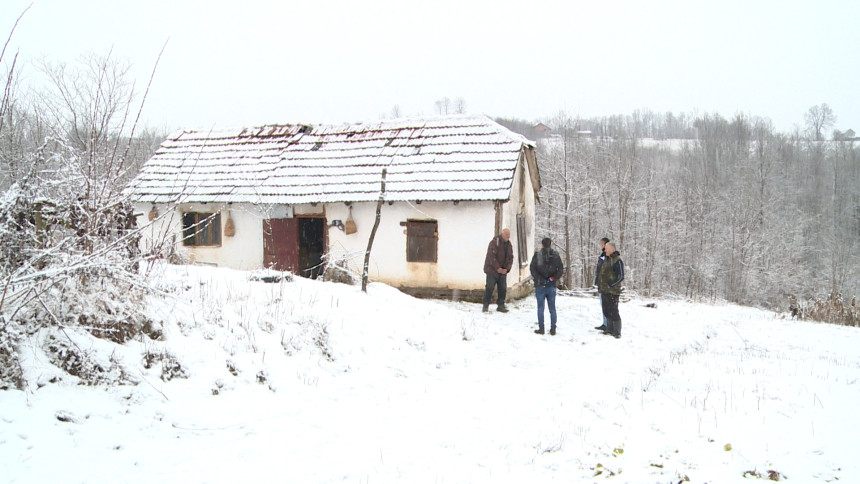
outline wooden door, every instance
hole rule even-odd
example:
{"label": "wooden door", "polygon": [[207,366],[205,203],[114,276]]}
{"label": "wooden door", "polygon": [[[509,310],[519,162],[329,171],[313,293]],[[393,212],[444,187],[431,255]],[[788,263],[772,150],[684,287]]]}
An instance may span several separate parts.
{"label": "wooden door", "polygon": [[263,219],[264,267],[280,271],[290,271],[296,274],[299,267],[298,220],[293,218],[280,218],[276,219]]}

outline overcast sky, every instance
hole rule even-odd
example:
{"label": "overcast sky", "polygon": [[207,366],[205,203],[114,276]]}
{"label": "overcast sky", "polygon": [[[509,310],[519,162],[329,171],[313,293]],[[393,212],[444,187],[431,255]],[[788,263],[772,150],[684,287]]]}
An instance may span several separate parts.
{"label": "overcast sky", "polygon": [[[15,32],[7,59],[17,50],[24,82],[37,78],[36,59],[73,62],[84,52],[115,55],[132,61],[138,88],[144,88],[161,47],[167,42],[143,115],[149,126],[166,128],[258,125],[267,123],[373,121],[390,114],[396,104],[403,115],[435,114],[434,102],[444,97],[465,99],[468,112],[533,120],[551,117],[560,111],[585,117],[632,113],[635,109],[681,112],[717,112],[727,118],[739,112],[771,118],[778,130],[787,131],[803,124],[803,115],[812,104],[828,103],[838,117],[836,128],[860,130],[860,0],[769,1],[569,1],[553,0],[501,1],[446,0],[426,1],[205,1],[35,0]],[[1,0],[0,33],[4,39],[30,0]]]}

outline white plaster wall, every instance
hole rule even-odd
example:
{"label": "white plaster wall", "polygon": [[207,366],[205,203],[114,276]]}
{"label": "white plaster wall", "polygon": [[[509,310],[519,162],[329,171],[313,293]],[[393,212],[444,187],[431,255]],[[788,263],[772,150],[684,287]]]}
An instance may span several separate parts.
{"label": "white plaster wall", "polygon": [[[263,208],[242,204],[228,205],[224,204],[181,204],[177,206],[159,205],[155,206],[162,216],[142,231],[141,249],[147,253],[156,242],[169,239],[175,234],[176,250],[185,256],[193,263],[209,264],[243,270],[254,270],[262,267],[263,255],[262,221],[264,214]],[[221,245],[217,247],[189,247],[181,244],[181,212],[196,212],[207,213],[221,212]],[[144,214],[137,219],[140,226],[150,224],[147,215],[152,208],[151,204],[137,204],[136,209]],[[228,211],[233,221],[235,229],[235,236],[229,237],[224,234],[224,227],[227,221]]]}
{"label": "white plaster wall", "polygon": [[[453,202],[405,202],[383,203],[380,222],[372,249],[369,270],[371,279],[396,286],[419,287],[444,287],[464,289],[483,289],[485,282],[483,264],[488,244],[494,236],[495,216],[493,201],[470,202],[464,201],[457,204]],[[194,262],[247,270],[260,269],[263,263],[262,219],[302,215],[325,215],[328,224],[337,219],[346,222],[350,209],[343,203],[287,206],[283,205],[260,206],[245,204],[185,204],[177,206],[157,205],[161,217],[143,230],[141,249],[148,252],[154,242],[175,234],[177,249]],[[528,278],[528,263],[534,248],[534,198],[528,175],[521,177],[519,171],[526,168],[527,164],[520,164],[510,202],[502,205],[503,226],[511,228],[516,277],[508,277],[508,286]],[[374,223],[376,202],[353,203],[353,216],[358,232],[349,235],[333,226],[328,228],[328,250],[335,257],[346,256],[355,272],[361,272],[368,240]],[[186,247],[181,244],[181,211],[211,212],[221,210],[222,243],[220,247]],[[438,263],[410,263],[406,261],[406,228],[399,224],[408,220],[436,220],[438,224]],[[527,218],[528,260],[518,261],[516,219],[520,198],[518,185],[524,178],[528,184],[523,201]],[[143,215],[137,219],[142,227],[149,224],[147,215],[153,205],[137,203],[136,210]],[[229,211],[237,234],[229,238],[223,233]]]}
{"label": "white plaster wall", "polygon": [[[140,248],[143,253],[148,253],[152,252],[154,246],[162,244],[165,240],[169,241],[171,236],[177,234],[177,228],[181,220],[180,215],[170,210],[170,207],[164,204],[159,204],[155,205],[151,204],[136,203],[134,206],[138,227],[141,228],[141,239],[139,243]],[[154,207],[158,214],[158,218],[151,222],[148,217],[149,213]]]}
{"label": "white plaster wall", "polygon": [[[508,283],[523,281],[530,277],[529,265],[531,261],[531,257],[535,249],[535,199],[527,163],[522,158],[515,173],[510,200],[503,204],[502,213],[503,227],[509,228],[511,232],[511,241],[514,251],[514,265],[511,272],[517,271],[517,278],[508,277]],[[520,211],[521,203],[523,207],[522,212],[525,216],[526,256],[524,260],[520,260],[518,246],[517,215]]]}
{"label": "white plaster wall", "polygon": [[[479,289],[484,287],[485,281],[483,266],[487,247],[494,234],[494,213],[493,202],[463,202],[456,205],[452,202],[430,202],[418,203],[395,202],[391,205],[383,203],[380,224],[373,244],[369,266],[369,275],[371,279],[395,286],[420,287],[446,287],[464,289]],[[360,273],[363,266],[364,254],[375,219],[376,203],[372,202],[353,203],[353,216],[357,229],[356,233],[348,235],[336,228],[329,228],[329,250],[334,255],[349,254],[352,267]],[[408,220],[437,220],[438,227],[437,263],[407,263],[406,258],[406,228],[399,224]],[[345,222],[350,211],[344,203],[333,203],[326,206],[328,222],[339,219]]]}

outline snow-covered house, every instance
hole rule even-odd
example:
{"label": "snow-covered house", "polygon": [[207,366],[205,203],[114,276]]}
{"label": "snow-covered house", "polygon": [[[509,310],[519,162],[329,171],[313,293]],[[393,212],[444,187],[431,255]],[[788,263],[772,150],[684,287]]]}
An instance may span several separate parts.
{"label": "snow-covered house", "polygon": [[168,137],[127,189],[140,214],[141,226],[154,221],[144,232],[143,249],[149,251],[154,241],[168,237],[191,261],[246,270],[268,267],[307,276],[317,276],[321,261],[344,260],[357,272],[361,271],[382,188],[382,172],[386,170],[381,217],[371,251],[369,277],[417,295],[479,299],[484,286],[483,262],[489,241],[505,227],[510,228],[515,260],[508,282],[511,298],[528,292],[528,264],[534,248],[534,213],[541,183],[533,143],[485,117],[458,115],[389,120],[371,123],[314,126],[301,124],[273,125],[242,129],[181,131]]}

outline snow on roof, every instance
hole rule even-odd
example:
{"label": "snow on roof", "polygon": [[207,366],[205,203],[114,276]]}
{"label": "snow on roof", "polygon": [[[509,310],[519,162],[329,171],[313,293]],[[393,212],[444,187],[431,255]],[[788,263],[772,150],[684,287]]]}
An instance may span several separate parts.
{"label": "snow on roof", "polygon": [[378,200],[382,169],[386,169],[386,200],[505,200],[509,198],[515,171],[524,145],[533,148],[534,143],[483,116],[454,115],[388,120],[370,123],[313,126],[298,124],[273,125],[248,128],[179,131],[166,140],[129,186],[128,192],[133,201],[157,203],[301,203]]}

